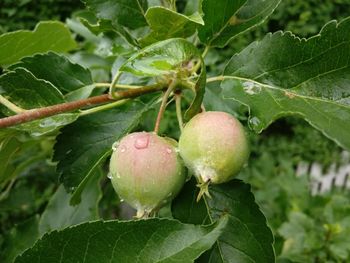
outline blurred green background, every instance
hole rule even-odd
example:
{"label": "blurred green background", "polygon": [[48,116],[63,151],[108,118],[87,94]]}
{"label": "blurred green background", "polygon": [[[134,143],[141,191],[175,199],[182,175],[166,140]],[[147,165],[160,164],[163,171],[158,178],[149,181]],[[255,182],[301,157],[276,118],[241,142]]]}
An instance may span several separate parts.
{"label": "blurred green background", "polygon": [[[275,250],[281,262],[335,262],[350,262],[350,191],[335,188],[323,195],[311,196],[309,188],[309,176],[296,177],[296,168],[299,162],[319,162],[326,173],[332,162],[341,167],[341,149],[333,142],[298,118],[286,118],[276,122],[260,135],[250,134],[252,153],[248,167],[241,173],[240,178],[251,184],[258,203],[266,216],[275,236]],[[282,0],[281,4],[267,22],[261,26],[236,38],[228,47],[222,50],[212,50],[206,58],[209,74],[215,74],[223,69],[226,60],[253,41],[261,38],[268,32],[274,32],[278,30],[289,30],[302,37],[309,37],[318,33],[324,24],[333,19],[341,20],[349,15],[350,0]],[[32,166],[16,181],[10,194],[0,196],[0,249],[5,254],[11,244],[8,240],[16,239],[16,235],[21,234],[21,228],[14,231],[13,227],[18,224],[25,226],[33,215],[42,213],[49,199],[57,187],[57,178],[55,177],[53,165],[48,161],[44,165],[40,163]],[[84,6],[80,1],[60,0],[0,0],[0,33],[21,29],[32,29],[39,20],[58,20],[65,21]],[[99,80],[107,80],[113,61],[107,63],[96,55],[106,58],[106,50],[111,44],[106,40],[91,44],[86,34],[79,32],[80,28],[75,19],[69,21],[69,26],[75,33],[88,53],[72,54],[72,58],[89,67],[94,68],[94,79]],[[118,213],[116,196],[109,184],[104,183],[102,187],[104,195],[100,202],[100,213],[104,219],[117,217]],[[246,109],[236,104],[218,105],[215,101],[215,94],[217,87],[210,87],[205,103],[208,110],[223,110],[226,106],[245,123],[247,116]],[[177,137],[178,131],[174,111],[168,110],[162,125],[162,132]],[[178,0],[180,10],[186,4],[186,0]],[[114,50],[123,50],[122,46],[113,46]]]}

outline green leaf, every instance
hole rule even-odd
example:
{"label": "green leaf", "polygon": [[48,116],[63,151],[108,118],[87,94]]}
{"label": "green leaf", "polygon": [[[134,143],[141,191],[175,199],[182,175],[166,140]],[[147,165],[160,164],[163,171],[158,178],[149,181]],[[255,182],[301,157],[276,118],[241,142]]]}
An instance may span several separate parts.
{"label": "green leaf", "polygon": [[4,96],[8,99],[13,103],[22,108],[27,109],[37,108],[62,103],[64,102],[64,98],[58,89],[56,88],[50,83],[46,81],[37,79],[34,75],[27,70],[22,68],[18,68],[15,70],[0,76],[0,94]]}
{"label": "green leaf", "polygon": [[201,55],[197,48],[192,43],[180,38],[175,38],[162,41],[149,46],[141,50],[131,57],[118,69],[123,72],[129,72],[139,76],[146,76],[155,77],[161,75],[167,75],[179,71],[183,66],[185,64],[194,59],[200,60]]}
{"label": "green leaf", "polygon": [[[24,68],[18,68],[1,76],[0,77],[0,94],[4,96],[13,103],[22,108],[27,110],[35,108],[39,108],[66,102],[65,101],[60,91],[49,82],[45,80],[37,79],[34,75]],[[15,126],[14,129],[26,131],[35,136],[38,136],[49,133],[76,120],[80,116],[76,113],[66,113],[38,120]],[[9,111],[3,110],[6,115],[12,115],[13,113]]]}
{"label": "green leaf", "polygon": [[[0,138],[0,187],[3,187],[9,180],[13,179],[17,176],[24,172],[28,167],[37,162],[42,161],[48,158],[48,153],[43,147],[45,144],[45,142],[33,139],[28,139],[24,136],[19,134],[12,129],[6,133],[6,138]],[[1,197],[0,195],[0,199],[7,196],[6,190]]]}
{"label": "green leaf", "polygon": [[10,178],[11,178],[14,173],[15,169],[15,167],[11,162],[14,157],[19,150],[20,150],[20,146],[21,144],[17,139],[15,136],[10,135],[6,137],[1,141],[0,142],[0,185],[5,182]]}
{"label": "green leaf", "polygon": [[263,22],[274,10],[280,2],[280,0],[267,0],[263,1],[259,0],[239,0],[235,1],[229,0],[202,0],[202,10],[204,15],[203,20],[204,18],[205,25],[199,29],[199,38],[204,43],[211,46],[223,47],[228,44],[229,41],[239,34]]}
{"label": "green leaf", "polygon": [[18,61],[23,57],[32,55],[37,53],[41,53],[49,51],[65,52],[76,48],[76,44],[67,28],[63,23],[56,21],[39,22],[33,31],[21,30],[0,35],[0,65],[8,65]]}
{"label": "green leaf", "polygon": [[27,262],[38,262],[39,260],[43,262],[77,262],[82,260],[86,263],[111,262],[121,262],[170,263],[174,262],[190,263],[206,250],[210,248],[221,233],[227,222],[227,218],[225,217],[217,223],[207,226],[202,226],[186,225],[174,220],[164,219],[153,219],[134,221],[127,221],[121,222],[115,221],[86,223],[57,232],[56,231],[46,235],[36,243],[34,247],[28,250],[15,260],[16,263]]}
{"label": "green leaf", "polygon": [[57,170],[60,175],[60,180],[69,192],[75,191],[71,200],[72,205],[80,202],[80,195],[91,175],[92,176],[97,166],[111,154],[112,148],[112,144],[136,127],[144,112],[148,111],[153,105],[152,101],[146,104],[135,101],[121,107],[81,117],[75,122],[63,128],[57,139],[57,143],[55,144],[53,161],[58,161]]}
{"label": "green leaf", "polygon": [[125,62],[119,69],[120,72],[128,72],[138,76],[158,77],[161,75],[173,75],[182,71],[183,71],[186,66],[195,60],[201,62],[201,71],[199,75],[195,80],[195,85],[194,89],[196,94],[190,107],[185,114],[185,119],[186,121],[192,118],[199,110],[205,93],[206,73],[204,63],[200,53],[194,45],[184,39],[178,38],[174,38],[155,43],[141,50]]}
{"label": "green leaf", "polygon": [[102,173],[101,171],[96,171],[93,175],[82,193],[82,202],[75,206],[71,206],[69,202],[71,198],[71,194],[67,193],[63,186],[60,186],[50,200],[45,210],[41,216],[39,223],[39,229],[40,235],[53,230],[59,230],[69,226],[78,224],[80,223],[99,219],[98,208],[98,203],[101,197],[100,180]]}
{"label": "green leaf", "polygon": [[41,119],[32,121],[30,122],[21,124],[13,127],[13,129],[14,129],[27,132],[33,136],[41,136],[52,133],[60,128],[77,120],[79,116],[79,113],[64,113]]}
{"label": "green leaf", "polygon": [[20,254],[33,245],[39,237],[38,224],[39,219],[37,215],[12,228],[8,234],[5,235],[5,241],[3,249],[0,253],[0,258],[5,262],[9,263],[14,262],[16,256]]}
{"label": "green leaf", "polygon": [[127,29],[122,26],[118,24],[112,23],[112,21],[104,19],[100,19],[97,23],[93,24],[90,24],[86,19],[82,18],[80,18],[80,20],[84,26],[97,36],[101,33],[108,32],[114,32],[121,36],[121,37],[131,45],[133,46],[137,46],[139,45],[137,41]]}
{"label": "green leaf", "polygon": [[[228,215],[229,220],[222,234],[212,249],[204,254],[198,262],[226,262],[239,263],[252,262],[267,263],[274,262],[275,258],[272,244],[273,240],[272,234],[266,223],[266,219],[255,202],[254,197],[250,190],[250,186],[238,180],[234,180],[224,184],[210,186],[209,191],[212,198],[206,197],[197,204],[194,202],[198,192],[194,179],[188,183],[191,186],[186,186],[173,203],[173,213],[174,217],[184,222],[189,223],[194,219],[198,222],[198,215],[202,215],[202,222],[213,222],[224,215]],[[203,206],[207,208],[203,213]],[[187,205],[184,199],[187,199]]]}
{"label": "green leaf", "polygon": [[163,7],[152,7],[147,10],[145,17],[152,31],[150,34],[140,41],[143,45],[148,45],[158,41],[176,37],[185,38],[190,36],[194,34],[196,30],[199,25],[205,25],[199,13],[195,13],[190,16],[186,16]]}
{"label": "green leaf", "polygon": [[93,83],[90,71],[77,64],[71,62],[64,56],[51,52],[50,52],[46,54],[38,54],[32,57],[28,57],[24,58],[18,63],[17,63],[9,68],[13,70],[18,67],[25,68],[33,74],[36,78],[45,80],[51,83],[63,93],[68,93]]}
{"label": "green leaf", "polygon": [[145,18],[145,10],[147,10],[147,1],[145,0],[85,0],[85,3],[90,10],[95,13],[98,18],[106,20],[111,20],[113,25],[123,26],[127,27],[131,29],[136,29],[143,26],[147,25]]}
{"label": "green leaf", "polygon": [[232,57],[225,70],[224,75],[229,76],[223,82],[224,97],[234,99],[248,106],[250,110],[250,117],[249,124],[256,132],[260,132],[278,118],[288,115],[296,115],[302,117],[314,127],[346,149],[350,149],[350,138],[348,134],[350,127],[350,92],[348,86],[350,78],[350,54],[349,50],[350,36],[350,17],[340,23],[333,21],[329,23],[321,30],[320,34],[307,40],[298,38],[290,33],[278,33],[267,35],[261,42],[255,42],[238,54]]}

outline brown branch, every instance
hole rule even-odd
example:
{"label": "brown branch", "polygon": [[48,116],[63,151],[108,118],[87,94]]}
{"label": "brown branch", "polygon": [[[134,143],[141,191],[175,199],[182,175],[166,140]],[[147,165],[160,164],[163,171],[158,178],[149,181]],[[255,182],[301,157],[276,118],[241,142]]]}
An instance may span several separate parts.
{"label": "brown branch", "polygon": [[141,88],[126,90],[128,91],[120,91],[116,92],[114,99],[110,98],[109,94],[105,94],[75,101],[69,102],[64,103],[36,109],[27,110],[22,113],[8,117],[0,119],[0,128],[4,128],[39,119],[46,117],[48,117],[62,113],[71,111],[94,105],[101,104],[124,99],[128,98],[132,98],[164,89],[166,86],[155,84],[156,85],[146,86]]}

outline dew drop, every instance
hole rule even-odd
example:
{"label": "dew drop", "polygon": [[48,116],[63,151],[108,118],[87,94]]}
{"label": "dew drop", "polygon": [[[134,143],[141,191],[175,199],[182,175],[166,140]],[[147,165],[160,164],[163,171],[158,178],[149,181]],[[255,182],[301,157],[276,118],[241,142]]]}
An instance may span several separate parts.
{"label": "dew drop", "polygon": [[121,154],[122,153],[126,152],[126,147],[123,145],[120,150]]}
{"label": "dew drop", "polygon": [[39,123],[39,126],[43,128],[51,126],[55,124],[55,121],[49,118],[48,118],[46,119],[45,119]]}
{"label": "dew drop", "polygon": [[166,148],[166,152],[169,154],[173,153],[172,152],[172,149],[168,148]]}
{"label": "dew drop", "polygon": [[124,202],[124,199],[120,199],[120,202]]}
{"label": "dew drop", "polygon": [[249,122],[253,129],[257,131],[258,131],[262,128],[262,124],[259,118],[255,117],[254,117],[250,119]]}
{"label": "dew drop", "polygon": [[114,151],[116,151],[118,147],[119,143],[120,142],[115,142],[114,144],[113,142],[112,149]]}
{"label": "dew drop", "polygon": [[149,135],[146,135],[136,139],[134,145],[136,149],[144,149],[148,147],[149,143]]}
{"label": "dew drop", "polygon": [[113,174],[109,173],[107,174],[107,178],[112,179],[112,175]]}

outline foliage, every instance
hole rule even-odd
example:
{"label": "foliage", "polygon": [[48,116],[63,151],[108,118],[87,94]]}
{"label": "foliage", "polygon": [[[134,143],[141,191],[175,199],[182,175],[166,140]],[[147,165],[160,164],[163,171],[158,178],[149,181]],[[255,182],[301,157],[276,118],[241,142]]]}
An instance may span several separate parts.
{"label": "foliage", "polygon": [[[74,13],[65,23],[54,21],[32,23],[43,11],[51,20],[57,13],[62,21],[75,8],[81,7],[80,3],[57,2],[53,8],[27,0],[14,7],[12,1],[4,1],[0,19],[32,17],[24,27],[22,23],[4,23],[2,30],[25,29],[0,35],[0,65],[3,69],[0,76],[0,146],[0,262],[36,262],[40,260],[51,262],[105,262],[109,261],[144,262],[275,262],[276,258],[281,262],[347,262],[350,258],[348,245],[350,233],[348,192],[336,190],[323,196],[311,196],[308,187],[308,177],[295,177],[295,168],[300,161],[321,162],[325,168],[340,160],[341,150],[350,150],[349,132],[350,114],[348,85],[350,76],[349,53],[350,18],[342,10],[349,5],[346,1],[329,2],[316,8],[317,1],[283,1],[277,10],[280,0],[243,0],[239,1],[217,0],[187,1],[163,0],[85,0],[86,9]],[[153,129],[160,134],[178,139],[181,135],[182,126],[203,109],[229,112],[244,123],[252,145],[252,152],[249,162],[236,179],[222,184],[209,186],[209,195],[196,202],[197,190],[195,177],[188,181],[174,201],[153,214],[154,218],[130,220],[134,212],[113,191],[108,175],[108,162],[114,145],[129,132]],[[293,29],[302,36],[315,36],[304,40],[289,32],[278,32],[264,36],[267,31]],[[333,15],[340,20],[328,22]]]}
{"label": "foliage", "polygon": [[22,29],[32,29],[39,21],[39,19],[43,21],[46,20],[57,20],[64,21],[64,19],[70,16],[73,11],[84,7],[80,1],[58,0],[60,1],[52,0],[15,0],[17,1],[9,0],[2,0],[0,7],[0,33]]}

